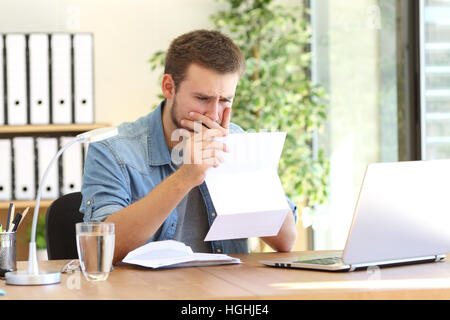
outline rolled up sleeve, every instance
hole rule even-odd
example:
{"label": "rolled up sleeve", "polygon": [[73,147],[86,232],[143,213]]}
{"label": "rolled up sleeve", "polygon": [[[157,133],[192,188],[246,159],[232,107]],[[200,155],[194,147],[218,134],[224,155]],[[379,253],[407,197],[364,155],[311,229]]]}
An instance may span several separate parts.
{"label": "rolled up sleeve", "polygon": [[80,208],[80,212],[84,214],[84,221],[102,221],[112,214],[129,205],[131,201],[131,196],[129,178],[124,168],[119,159],[112,149],[107,143],[102,141],[90,144],[89,146],[84,169],[82,189],[82,202]]}

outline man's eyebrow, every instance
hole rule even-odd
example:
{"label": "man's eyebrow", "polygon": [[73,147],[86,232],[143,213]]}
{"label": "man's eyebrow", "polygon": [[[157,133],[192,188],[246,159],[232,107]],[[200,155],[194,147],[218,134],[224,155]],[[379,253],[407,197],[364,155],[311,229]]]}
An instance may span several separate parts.
{"label": "man's eyebrow", "polygon": [[[212,99],[217,97],[215,96],[211,96],[203,93],[195,92],[192,94],[195,96],[200,96],[200,97]],[[221,97],[221,98],[225,98],[225,99],[230,101],[234,98],[233,94],[232,96],[225,97]]]}

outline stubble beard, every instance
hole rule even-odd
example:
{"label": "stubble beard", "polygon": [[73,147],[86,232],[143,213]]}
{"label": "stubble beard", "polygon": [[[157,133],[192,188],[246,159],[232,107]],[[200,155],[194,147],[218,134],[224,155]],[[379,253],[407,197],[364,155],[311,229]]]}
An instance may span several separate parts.
{"label": "stubble beard", "polygon": [[178,110],[178,106],[176,97],[177,97],[175,93],[174,101],[170,112],[171,119],[177,130],[178,129],[182,128],[180,121],[177,116],[178,116],[177,112]]}

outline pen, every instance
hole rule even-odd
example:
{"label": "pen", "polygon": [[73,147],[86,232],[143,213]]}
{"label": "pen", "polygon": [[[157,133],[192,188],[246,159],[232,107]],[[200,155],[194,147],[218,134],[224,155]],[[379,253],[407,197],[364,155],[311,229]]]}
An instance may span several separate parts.
{"label": "pen", "polygon": [[10,221],[7,231],[9,231],[9,229],[10,229],[15,217],[15,207],[13,207],[13,209],[11,213]]}
{"label": "pen", "polygon": [[9,232],[16,232],[17,229],[20,222],[22,218],[22,214],[19,212],[15,217],[13,222],[10,227]]}
{"label": "pen", "polygon": [[17,227],[17,228],[20,227],[20,226],[22,222],[23,220],[24,222],[25,217],[27,214],[30,208],[31,207],[27,207],[23,213],[22,214],[22,218],[21,218]]}

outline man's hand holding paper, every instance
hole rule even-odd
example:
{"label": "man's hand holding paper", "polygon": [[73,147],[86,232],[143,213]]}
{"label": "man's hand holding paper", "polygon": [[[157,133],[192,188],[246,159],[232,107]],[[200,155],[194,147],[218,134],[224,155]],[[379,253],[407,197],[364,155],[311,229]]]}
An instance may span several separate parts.
{"label": "man's hand holding paper", "polygon": [[[289,250],[296,236],[295,231],[295,222],[292,216],[286,219],[286,214],[290,211],[277,171],[278,164],[283,147],[286,134],[278,132],[274,133],[245,133],[228,135],[231,112],[231,108],[225,108],[220,124],[207,116],[196,112],[189,112],[189,119],[182,119],[181,123],[189,132],[183,146],[183,164],[182,168],[191,174],[190,179],[196,181],[196,186],[206,179],[207,185],[218,216],[205,239],[207,241],[256,237],[261,237],[275,249],[283,250]],[[282,240],[276,237],[282,228]]]}
{"label": "man's hand holding paper", "polygon": [[[211,167],[217,167],[224,162],[224,158],[223,153],[228,151],[226,144],[224,142],[214,139],[226,136],[229,130],[231,108],[226,108],[223,114],[223,118],[220,124],[201,114],[193,112],[190,113],[190,119],[182,119],[180,122],[186,129],[178,129],[182,132],[179,134],[185,138],[181,145],[183,148],[183,159],[182,157],[183,166],[179,169],[186,174],[186,181],[193,182],[196,186],[202,183],[206,176],[206,171]],[[176,152],[180,151],[176,149],[172,154],[172,158],[176,158]]]}

